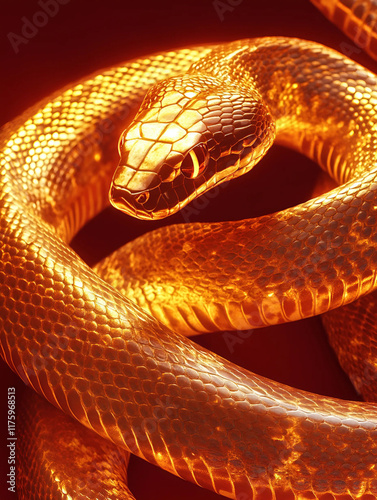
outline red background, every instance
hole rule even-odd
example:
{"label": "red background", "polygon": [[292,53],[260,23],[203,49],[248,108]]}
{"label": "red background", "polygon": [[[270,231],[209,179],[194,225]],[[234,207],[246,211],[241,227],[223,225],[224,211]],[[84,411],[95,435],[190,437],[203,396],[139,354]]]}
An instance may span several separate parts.
{"label": "red background", "polygon": [[[78,0],[59,6],[59,12],[26,44],[21,44],[16,55],[7,36],[11,32],[20,35],[24,16],[30,20],[41,7],[36,0],[8,1],[2,3],[0,22],[0,43],[2,58],[0,85],[0,124],[5,123],[41,98],[62,86],[99,68],[153,52],[186,45],[268,35],[294,36],[319,41],[351,55],[373,69],[374,64],[323,18],[309,2],[294,0],[260,2],[227,0],[216,4],[229,5],[221,20],[211,0],[193,0],[186,2],[167,0],[128,2],[121,0],[108,0],[101,2]],[[358,398],[329,347],[319,319],[315,318],[291,324],[255,331],[241,343],[236,343],[232,354],[222,334],[205,335],[197,342],[258,373],[297,387],[322,394],[351,399]],[[307,199],[318,170],[311,162],[283,148],[273,148],[267,158],[246,177],[235,182],[214,199],[192,220],[217,220],[256,216],[296,204]],[[93,263],[121,244],[158,224],[133,220],[108,208],[76,238],[75,247],[89,263]],[[211,499],[218,496],[182,481],[135,458],[130,464],[130,485],[138,500],[150,498],[159,499],[181,498]],[[6,491],[6,401],[7,387],[19,383],[5,364],[1,367],[0,390],[0,450],[2,454],[0,488],[2,499],[16,497]],[[164,223],[184,222],[180,214]]]}

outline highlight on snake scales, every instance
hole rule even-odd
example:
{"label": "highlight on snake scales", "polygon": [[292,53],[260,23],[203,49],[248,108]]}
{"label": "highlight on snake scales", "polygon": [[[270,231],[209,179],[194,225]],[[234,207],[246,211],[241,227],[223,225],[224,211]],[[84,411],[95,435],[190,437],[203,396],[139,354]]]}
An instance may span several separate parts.
{"label": "highlight on snake scales", "polygon": [[[177,476],[220,497],[245,500],[377,498],[377,343],[376,339],[377,201],[377,75],[337,51],[316,42],[277,35],[179,48],[148,55],[98,71],[41,100],[0,130],[0,341],[2,358],[27,386],[22,398],[8,387],[7,470],[2,482],[21,499],[134,499],[128,485],[127,470],[130,453]],[[307,318],[320,314],[331,345],[359,396],[351,401],[322,396],[288,386],[250,372],[199,345],[188,337],[210,332],[226,332],[229,351],[257,329]],[[221,222],[191,222],[189,215],[197,200],[210,200],[230,181],[252,170],[274,144],[288,146],[320,165],[325,180],[308,201],[260,217]],[[181,224],[164,224],[133,240],[90,268],[69,245],[78,230],[110,204],[142,224],[182,213]],[[313,0],[313,4],[351,39],[349,43],[377,59],[377,1]]]}

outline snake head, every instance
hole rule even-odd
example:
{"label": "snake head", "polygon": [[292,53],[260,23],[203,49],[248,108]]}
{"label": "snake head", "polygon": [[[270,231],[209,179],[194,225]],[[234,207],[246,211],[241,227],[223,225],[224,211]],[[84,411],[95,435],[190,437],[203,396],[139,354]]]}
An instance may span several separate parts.
{"label": "snake head", "polygon": [[110,195],[111,204],[130,215],[143,219],[159,219],[175,213],[195,198],[220,183],[242,174],[254,166],[265,153],[271,144],[274,136],[274,126],[268,111],[255,91],[234,86],[209,75],[189,74],[159,82],[149,90],[134,120],[121,136],[119,143],[120,163],[113,177]]}

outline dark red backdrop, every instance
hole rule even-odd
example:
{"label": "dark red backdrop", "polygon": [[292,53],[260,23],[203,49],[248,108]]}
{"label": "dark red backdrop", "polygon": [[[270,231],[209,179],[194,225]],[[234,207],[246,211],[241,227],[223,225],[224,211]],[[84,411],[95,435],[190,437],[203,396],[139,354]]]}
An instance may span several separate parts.
{"label": "dark red backdrop", "polygon": [[[310,3],[299,0],[256,2],[249,0],[194,0],[183,2],[168,0],[129,2],[114,0],[99,2],[84,0],[47,0],[3,1],[0,19],[0,45],[3,56],[0,83],[0,124],[4,123],[50,92],[96,69],[148,53],[185,45],[257,36],[278,35],[295,36],[319,41],[348,54],[373,68],[374,64],[320,15]],[[340,369],[327,341],[319,320],[315,318],[293,324],[256,331],[243,339],[222,335],[205,335],[198,342],[251,370],[291,385],[319,393],[345,398],[357,398],[348,380]],[[308,161],[282,148],[275,148],[255,171],[223,191],[190,220],[212,220],[255,216],[298,203],[308,197],[318,169]],[[91,263],[105,255],[117,246],[152,228],[153,224],[133,220],[109,209],[85,230],[75,242],[77,250]],[[130,484],[138,500],[152,498],[156,499],[185,498],[208,499],[218,497],[135,459],[130,465]],[[19,382],[5,365],[1,367],[0,392],[0,450],[2,454],[0,488],[2,498],[16,498],[6,490],[6,388]],[[39,14],[43,3],[50,6],[50,15],[44,17]],[[32,19],[41,26],[36,30],[24,26]],[[179,214],[168,223],[184,221]]]}

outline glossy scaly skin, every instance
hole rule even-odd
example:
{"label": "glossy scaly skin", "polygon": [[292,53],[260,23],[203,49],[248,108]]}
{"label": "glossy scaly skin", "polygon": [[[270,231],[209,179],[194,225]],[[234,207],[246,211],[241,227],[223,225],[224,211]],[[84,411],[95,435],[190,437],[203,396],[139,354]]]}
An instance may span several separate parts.
{"label": "glossy scaly skin", "polygon": [[[1,186],[1,344],[4,358],[21,377],[52,402],[101,435],[176,474],[232,498],[268,497],[286,492],[300,498],[314,498],[330,491],[334,497],[359,496],[364,493],[377,494],[376,406],[315,396],[257,377],[200,348],[156,322],[97,277],[65,244],[74,231],[106,202],[102,186],[115,156],[112,152],[113,134],[103,132],[106,117],[116,133],[120,125],[116,110],[120,97],[113,93],[124,77],[123,106],[135,106],[148,85],[179,69],[183,70],[209,49],[188,49],[132,63],[81,83],[33,109],[5,128],[2,135]],[[340,180],[356,172],[359,177],[341,191],[308,204],[310,216],[319,215],[307,229],[336,237],[325,242],[324,250],[352,255],[349,265],[331,261],[328,278],[335,303],[345,302],[339,285],[352,277],[348,266],[363,273],[362,257],[373,263],[373,227],[370,219],[374,212],[373,172],[366,174],[358,171],[359,160],[374,161],[374,148],[359,148],[364,136],[357,127],[372,129],[375,122],[373,108],[366,105],[375,97],[376,77],[321,46],[296,40],[268,39],[240,43],[252,52],[280,54],[282,77],[290,55],[299,56],[293,69],[308,56],[301,75],[308,79],[307,91],[311,89],[310,63],[323,56],[323,65],[316,65],[316,79],[332,90],[328,76],[334,69],[337,81],[347,73],[352,82],[356,71],[369,90],[344,84],[344,120],[332,118],[333,94],[321,94],[326,104],[317,115],[312,109],[307,118],[323,120],[316,131],[320,140],[324,118],[328,126],[324,147],[312,143],[301,124],[290,134],[301,140],[296,147],[326,164],[327,160]],[[257,223],[263,229],[261,243],[280,229],[281,239],[263,254],[263,247],[250,244],[256,270],[281,247],[297,252],[297,267],[309,254],[313,239],[301,240],[306,226],[287,211],[286,215],[267,216]],[[354,296],[371,288],[374,277],[373,265],[360,279],[353,279],[349,289]],[[295,276],[303,302],[293,307],[292,317],[314,313],[300,280]],[[353,130],[348,148],[340,149],[350,168],[336,168],[333,145],[342,146],[345,133]],[[272,110],[281,141],[291,140],[286,128],[293,119],[285,121],[276,109]],[[212,229],[216,238],[218,228],[193,225],[186,231],[198,240]],[[305,107],[305,95],[291,78],[287,86]],[[245,314],[245,323],[266,316],[264,305],[254,314]],[[315,273],[304,266],[300,268],[309,285]],[[279,281],[266,266],[262,274],[268,282]],[[191,261],[201,256],[192,252],[192,238],[185,247]],[[271,318],[280,320],[279,309],[273,301]],[[226,54],[235,52],[236,43],[219,49]],[[176,232],[177,247],[186,245]],[[331,304],[327,297],[321,304],[325,309]],[[217,260],[219,245],[211,254]],[[311,104],[319,104],[317,92]],[[305,218],[303,206],[296,209]],[[355,111],[350,117],[350,100]],[[235,225],[225,224],[225,232]],[[299,243],[290,244],[289,236]],[[357,196],[347,196],[347,189]],[[155,237],[161,242],[161,231]],[[364,121],[357,119],[364,112]]]}
{"label": "glossy scaly skin", "polygon": [[[67,276],[62,275],[60,285],[56,280],[48,287],[47,277],[56,266],[54,260],[65,265],[67,255],[63,260],[57,256],[61,251],[66,252],[65,245],[54,236],[53,224],[67,241],[82,224],[108,203],[108,186],[117,161],[117,144],[119,136],[134,108],[140,104],[143,94],[152,83],[178,70],[184,71],[193,60],[206,53],[206,49],[185,49],[134,62],[99,74],[87,83],[85,89],[81,83],[38,104],[1,130],[1,259],[1,309],[0,318],[2,333],[1,345],[3,357],[9,361],[12,368],[30,385],[29,378],[33,378],[35,369],[40,373],[46,361],[49,365],[59,354],[57,342],[63,342],[64,350],[67,342],[61,339],[64,334],[75,335],[74,321],[54,333],[50,331],[61,312],[63,303],[58,296],[58,288],[63,290],[74,276],[67,267]],[[67,469],[59,470],[64,463],[54,464],[52,469],[36,459],[42,455],[35,452],[35,475],[23,474],[18,493],[28,500],[67,498],[67,493],[74,499],[81,493],[81,485],[86,482],[87,473],[80,473],[76,466],[77,482],[67,483],[64,479]],[[28,355],[28,361],[18,358],[15,349],[11,354],[8,349],[5,331],[14,328],[21,344],[24,330],[39,336],[42,322],[44,329],[49,333],[47,342],[39,345],[39,353],[34,348]],[[18,242],[17,225],[23,226],[22,232],[27,240],[37,244],[33,252],[33,243],[28,247],[30,254],[26,257],[14,255],[17,249],[22,253],[22,242]],[[23,298],[17,306],[14,301],[30,292],[19,290],[26,287],[33,292],[33,306],[22,304]],[[12,272],[17,274],[18,263],[29,268],[28,284],[18,276],[12,279]],[[35,450],[36,443],[31,434],[25,433],[23,443],[23,451]],[[55,441],[44,440],[41,450],[53,456],[56,451]],[[23,307],[28,307],[32,328],[21,323],[20,312]],[[6,211],[18,210],[19,219],[8,225]],[[52,246],[52,252],[44,253],[38,246],[43,247],[46,237]],[[43,310],[42,300],[45,308],[51,299],[60,312]],[[72,260],[80,269],[85,267],[79,258],[72,252]],[[37,262],[55,255],[55,259],[39,266]],[[43,394],[49,387],[45,383],[36,390]],[[8,316],[7,308],[10,303],[17,309]],[[12,189],[13,182],[21,186],[18,192]],[[47,234],[43,235],[43,218],[46,222]],[[37,412],[31,425],[38,425]],[[84,311],[89,304],[79,301]],[[34,360],[40,361],[37,369],[33,365]],[[36,218],[29,224],[27,216]],[[26,459],[26,471],[31,462]],[[38,112],[43,109],[43,120]],[[72,296],[67,302],[72,301],[78,299]],[[51,425],[54,429],[57,423],[53,421]],[[81,95],[80,103],[74,102]],[[20,449],[19,458],[24,455]],[[9,265],[14,268],[9,273]],[[63,321],[69,323],[65,315]],[[56,482],[56,477],[64,478]]]}
{"label": "glossy scaly skin", "polygon": [[[162,171],[172,155],[164,156],[166,148],[165,129],[154,111],[156,104],[149,95],[158,94],[163,83],[151,90],[141,112],[123,135],[120,164],[114,178],[112,191],[116,206],[144,218],[167,215],[165,207],[170,199],[178,200],[168,213],[182,207],[191,196],[181,198],[195,184],[199,192],[219,182],[230,169],[230,176],[242,174],[246,168],[241,163],[238,171],[232,166],[212,175],[212,165],[228,161],[224,154],[237,148],[241,157],[250,143],[257,144],[256,158],[264,151],[266,130],[273,134],[270,115],[275,121],[277,141],[295,148],[321,164],[341,186],[325,196],[310,200],[302,205],[256,219],[222,223],[169,226],[137,239],[104,263],[110,265],[106,278],[159,319],[187,333],[228,329],[245,329],[301,319],[348,303],[375,287],[377,252],[374,230],[377,212],[375,189],[377,139],[372,132],[376,126],[376,76],[333,51],[303,41],[271,38],[254,42],[240,41],[215,51],[192,71],[192,80],[197,81],[197,72],[208,75],[211,85],[183,107],[176,121],[190,120],[193,108],[201,113],[205,125],[217,112],[218,122],[208,124],[208,147],[210,159],[204,172],[194,179],[188,179],[180,173],[180,160],[174,165],[174,179],[155,181],[156,174],[150,174],[153,186],[147,202],[137,203],[141,186],[148,185],[143,170],[153,164]],[[260,109],[246,121],[242,131],[251,135],[241,140],[244,150],[240,149],[237,135],[227,124],[232,106],[219,105],[218,89],[212,90],[213,79],[240,83],[233,91],[239,101],[252,103],[260,94],[266,107],[265,122]],[[150,137],[141,137],[137,143],[140,165],[135,165],[134,136],[143,131],[147,119],[156,144],[162,144],[161,151],[149,147]],[[179,102],[188,84],[178,79],[171,97]],[[118,187],[119,179],[129,181],[122,187]],[[121,285],[123,274],[128,282]]]}
{"label": "glossy scaly skin", "polygon": [[347,36],[372,57],[376,60],[377,48],[377,5],[376,0],[310,0],[328,19],[342,30]]}
{"label": "glossy scaly skin", "polygon": [[135,500],[127,487],[127,469],[129,454],[96,434],[85,428],[40,397],[34,391],[28,390],[27,395],[23,395],[22,402],[18,409],[19,413],[17,424],[17,488],[18,498],[33,499],[49,498],[53,499],[98,500]]}

